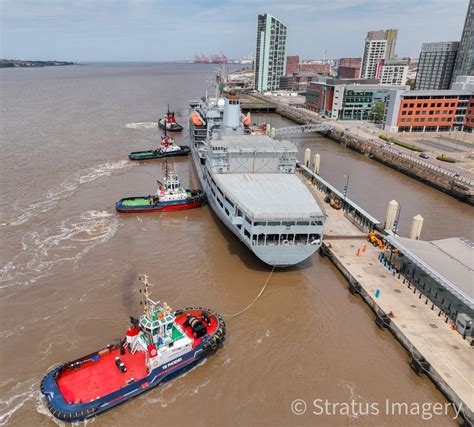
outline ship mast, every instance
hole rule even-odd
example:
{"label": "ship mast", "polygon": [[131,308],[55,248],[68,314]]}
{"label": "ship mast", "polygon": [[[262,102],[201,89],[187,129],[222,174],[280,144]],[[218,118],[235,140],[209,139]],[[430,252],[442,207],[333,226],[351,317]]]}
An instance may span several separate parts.
{"label": "ship mast", "polygon": [[144,274],[139,276],[139,280],[144,284],[144,288],[143,293],[145,301],[144,302],[144,313],[147,318],[151,321],[152,319],[152,314],[151,312],[149,303],[150,299],[149,283],[148,279],[148,275]]}
{"label": "ship mast", "polygon": [[169,177],[169,171],[167,159],[165,157],[165,183],[166,181]]}

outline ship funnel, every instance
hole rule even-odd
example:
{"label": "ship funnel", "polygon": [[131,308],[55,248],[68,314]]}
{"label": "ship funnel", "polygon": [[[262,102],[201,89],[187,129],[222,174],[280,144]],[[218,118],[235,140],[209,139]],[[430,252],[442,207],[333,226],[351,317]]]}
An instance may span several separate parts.
{"label": "ship funnel", "polygon": [[237,128],[240,127],[240,118],[241,114],[240,103],[239,97],[235,95],[230,95],[225,98],[225,103],[223,117],[223,123],[225,127]]}

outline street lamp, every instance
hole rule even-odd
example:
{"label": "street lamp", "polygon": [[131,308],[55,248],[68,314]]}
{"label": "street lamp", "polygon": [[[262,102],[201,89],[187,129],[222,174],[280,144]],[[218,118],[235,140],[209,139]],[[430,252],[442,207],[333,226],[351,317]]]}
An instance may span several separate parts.
{"label": "street lamp", "polygon": [[392,230],[395,236],[397,234],[399,222],[401,211],[401,205],[400,203],[398,208],[397,215],[397,216],[392,227]]}

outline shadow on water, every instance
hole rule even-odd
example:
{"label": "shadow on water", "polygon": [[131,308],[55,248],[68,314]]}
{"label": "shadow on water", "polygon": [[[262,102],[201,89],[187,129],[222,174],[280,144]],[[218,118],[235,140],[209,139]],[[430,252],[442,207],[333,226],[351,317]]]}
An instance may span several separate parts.
{"label": "shadow on water", "polygon": [[121,295],[122,305],[126,310],[126,312],[131,313],[135,312],[136,308],[138,305],[139,295],[137,289],[137,283],[140,272],[139,272],[136,267],[134,262],[130,268],[122,277],[120,283],[120,287],[122,290]]}

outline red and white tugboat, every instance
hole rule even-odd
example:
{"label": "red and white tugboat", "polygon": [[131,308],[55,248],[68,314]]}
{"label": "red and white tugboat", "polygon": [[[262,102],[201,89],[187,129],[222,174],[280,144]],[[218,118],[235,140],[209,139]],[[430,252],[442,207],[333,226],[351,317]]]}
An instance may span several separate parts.
{"label": "red and white tugboat", "polygon": [[123,198],[116,202],[116,211],[123,213],[137,213],[182,210],[196,208],[205,204],[206,200],[206,196],[202,190],[195,190],[185,189],[181,184],[177,175],[169,172],[167,162],[165,165],[165,175],[164,184],[157,180],[159,186],[155,195],[143,196],[139,196]]}
{"label": "red and white tugboat", "polygon": [[68,422],[80,421],[94,417],[183,373],[214,352],[224,340],[226,331],[224,322],[220,315],[211,310],[200,307],[173,311],[165,302],[153,301],[150,297],[148,278],[144,275],[139,278],[144,285],[144,314],[138,319],[131,317],[131,325],[121,341],[58,367],[49,372],[41,382],[41,391],[46,399],[47,407],[56,418]]}
{"label": "red and white tugboat", "polygon": [[168,105],[168,110],[166,115],[158,120],[158,124],[159,128],[174,132],[179,132],[183,130],[183,126],[182,126],[176,122],[175,113],[170,111]]}

